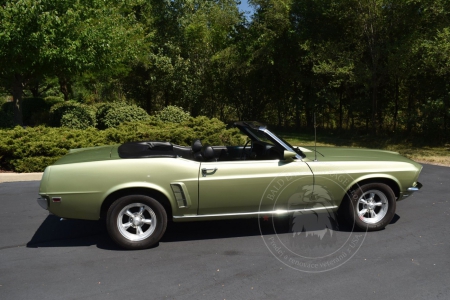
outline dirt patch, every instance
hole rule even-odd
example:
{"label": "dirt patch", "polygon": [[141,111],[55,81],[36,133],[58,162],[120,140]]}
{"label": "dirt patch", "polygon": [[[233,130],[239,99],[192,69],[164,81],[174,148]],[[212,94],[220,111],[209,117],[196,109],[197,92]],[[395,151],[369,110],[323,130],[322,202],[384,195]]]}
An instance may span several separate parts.
{"label": "dirt patch", "polygon": [[434,165],[448,167],[450,167],[450,164],[440,163],[432,161],[420,160],[413,160],[419,163]]}

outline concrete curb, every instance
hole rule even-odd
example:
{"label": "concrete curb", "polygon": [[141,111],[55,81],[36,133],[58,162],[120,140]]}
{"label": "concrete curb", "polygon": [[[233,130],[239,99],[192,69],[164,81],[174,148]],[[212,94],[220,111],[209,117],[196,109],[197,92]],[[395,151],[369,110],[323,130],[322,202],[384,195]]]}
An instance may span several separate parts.
{"label": "concrete curb", "polygon": [[42,177],[43,173],[0,173],[0,183],[7,182],[30,181],[40,181]]}

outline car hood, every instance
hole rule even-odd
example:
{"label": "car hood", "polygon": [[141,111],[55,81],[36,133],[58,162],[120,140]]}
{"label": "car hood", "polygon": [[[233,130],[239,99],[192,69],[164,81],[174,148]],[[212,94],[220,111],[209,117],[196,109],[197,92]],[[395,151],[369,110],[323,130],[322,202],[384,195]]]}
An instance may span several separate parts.
{"label": "car hood", "polygon": [[69,153],[58,160],[53,165],[58,165],[65,164],[86,162],[99,161],[118,159],[117,151],[118,145],[112,146],[104,146],[85,148],[73,149],[69,150]]}
{"label": "car hood", "polygon": [[[317,160],[322,161],[397,161],[413,162],[407,158],[402,156],[397,152],[382,150],[369,149],[353,148],[329,147],[316,147],[317,155]],[[306,156],[306,160],[315,160],[315,153],[314,155],[315,147],[298,147],[303,151]]]}

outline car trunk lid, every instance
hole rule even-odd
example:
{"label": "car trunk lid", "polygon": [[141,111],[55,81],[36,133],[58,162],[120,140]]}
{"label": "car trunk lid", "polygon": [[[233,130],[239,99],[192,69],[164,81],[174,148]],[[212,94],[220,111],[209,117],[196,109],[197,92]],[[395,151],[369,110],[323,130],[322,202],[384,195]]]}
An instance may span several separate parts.
{"label": "car trunk lid", "polygon": [[117,145],[112,146],[104,146],[85,148],[73,149],[69,150],[68,154],[64,156],[54,163],[54,165],[68,164],[73,163],[80,163],[85,162],[100,161],[116,159],[121,158],[117,154]]}

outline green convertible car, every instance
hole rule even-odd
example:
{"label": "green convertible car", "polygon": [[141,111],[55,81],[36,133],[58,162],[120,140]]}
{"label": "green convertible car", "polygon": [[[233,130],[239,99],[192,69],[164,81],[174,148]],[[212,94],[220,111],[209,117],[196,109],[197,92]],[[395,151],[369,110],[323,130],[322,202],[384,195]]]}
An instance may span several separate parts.
{"label": "green convertible car", "polygon": [[235,122],[235,126],[248,137],[245,145],[202,145],[200,140],[193,141],[192,146],[180,146],[162,141],[133,142],[120,145],[74,149],[45,170],[41,181],[38,202],[41,207],[62,218],[91,220],[106,219],[108,233],[117,244],[128,249],[142,249],[156,245],[165,232],[169,217],[176,222],[240,218],[313,212],[342,212],[346,219],[357,229],[367,231],[383,229],[395,215],[396,201],[402,200],[421,188],[421,184],[417,181],[421,170],[421,165],[394,152],[368,149],[321,147],[294,147],[268,130],[264,125],[256,122]]}

